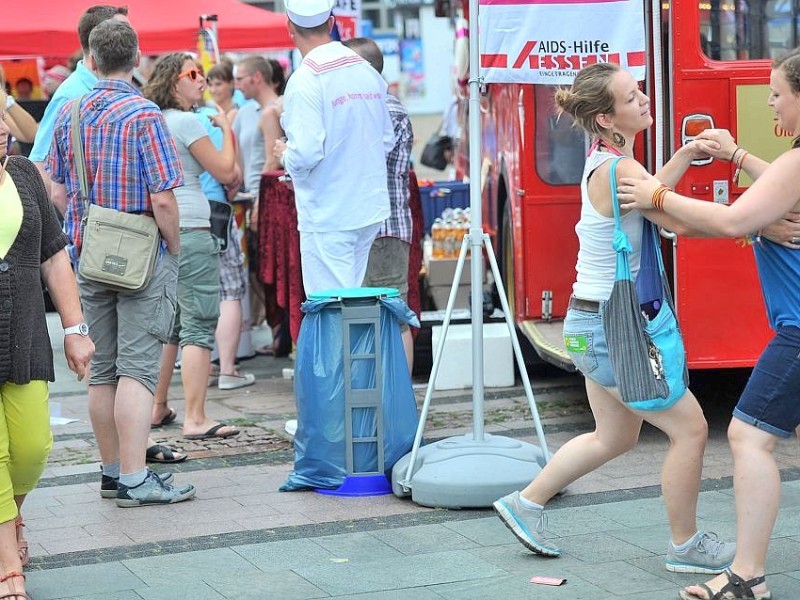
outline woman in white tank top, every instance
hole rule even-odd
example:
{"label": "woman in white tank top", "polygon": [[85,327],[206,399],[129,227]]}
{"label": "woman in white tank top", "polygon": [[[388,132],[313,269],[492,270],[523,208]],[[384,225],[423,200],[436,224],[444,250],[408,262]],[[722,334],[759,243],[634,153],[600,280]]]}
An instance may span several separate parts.
{"label": "woman in white tank top", "polygon": [[[568,112],[594,139],[581,183],[582,205],[580,220],[576,227],[580,245],[577,264],[577,277],[564,327],[565,341],[575,364],[585,377],[587,394],[596,423],[595,431],[574,438],[563,445],[528,487],[498,500],[493,504],[501,520],[529,550],[547,556],[560,556],[560,550],[544,538],[544,504],[575,480],[636,446],[644,419],[667,434],[670,444],[662,469],[662,490],[669,520],[671,541],[667,545],[666,570],[691,573],[719,573],[729,566],[735,553],[735,544],[718,542],[716,535],[697,530],[696,507],[708,427],[696,398],[688,390],[666,410],[642,412],[631,409],[620,398],[608,357],[603,322],[603,307],[614,285],[616,254],[612,246],[614,226],[609,177],[610,160],[622,155],[617,167],[617,178],[640,176],[644,169],[633,157],[634,138],[652,124],[650,101],[631,74],[612,64],[594,64],[580,71],[571,88],[556,91],[555,101],[561,112]],[[713,143],[696,141],[681,148],[656,176],[672,187],[696,158],[706,157],[708,148],[717,150]],[[642,232],[642,213],[634,210],[623,215],[621,224],[633,248],[630,261],[634,275],[638,271]],[[682,234],[692,233],[664,214],[649,210],[646,216],[660,226]]]}

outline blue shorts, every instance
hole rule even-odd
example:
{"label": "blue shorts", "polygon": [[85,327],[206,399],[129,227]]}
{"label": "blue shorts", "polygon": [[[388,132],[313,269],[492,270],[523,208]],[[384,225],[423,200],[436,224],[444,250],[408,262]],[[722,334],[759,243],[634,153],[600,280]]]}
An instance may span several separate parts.
{"label": "blue shorts", "polygon": [[578,370],[584,375],[604,387],[610,388],[617,387],[609,356],[602,315],[603,307],[606,302],[600,302],[600,309],[598,313],[570,308],[564,321],[563,334],[567,352]]}
{"label": "blue shorts", "polygon": [[789,326],[778,328],[775,336],[769,343],[759,358],[753,371],[732,415],[742,421],[780,438],[789,438],[800,423],[800,328]]}

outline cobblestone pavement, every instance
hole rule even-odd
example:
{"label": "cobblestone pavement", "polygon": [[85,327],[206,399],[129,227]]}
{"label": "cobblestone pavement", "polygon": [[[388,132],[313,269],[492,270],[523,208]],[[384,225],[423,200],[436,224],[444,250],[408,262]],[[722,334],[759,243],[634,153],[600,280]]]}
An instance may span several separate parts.
{"label": "cobblestone pavement", "polygon": [[[671,574],[662,567],[668,533],[659,487],[659,467],[667,444],[664,436],[645,426],[641,445],[634,451],[576,482],[551,504],[550,529],[565,555],[556,561],[534,557],[520,548],[490,511],[430,509],[392,495],[361,498],[330,497],[312,492],[278,493],[292,466],[291,440],[284,430],[285,421],[295,416],[293,382],[281,376],[292,361],[259,356],[240,365],[258,377],[255,386],[233,391],[209,390],[209,416],[240,426],[242,434],[234,438],[200,442],[183,440],[179,424],[152,430],[156,439],[191,455],[187,462],[169,466],[178,481],[190,481],[199,488],[196,499],[177,505],[126,510],[99,496],[98,456],[88,421],[85,390],[60,363],[51,394],[54,415],[76,421],[54,427],[55,446],[40,486],[30,495],[24,509],[32,556],[27,587],[36,600],[63,598],[136,600],[141,599],[216,598],[357,598],[363,600],[530,597],[535,598],[676,598],[678,587],[704,578]],[[695,388],[703,399],[711,429],[699,511],[700,525],[730,540],[735,532],[731,483],[731,458],[724,437],[734,390],[742,383],[740,373],[718,378],[694,376]],[[771,548],[769,580],[775,599],[800,600],[800,444],[791,440],[779,444],[778,455],[784,481],[782,509]],[[534,389],[550,451],[593,426],[579,377],[534,374]],[[486,431],[535,442],[528,404],[521,387],[486,391]],[[472,411],[470,391],[436,392],[424,434],[427,440],[463,434],[471,429]],[[567,585],[550,588],[527,583],[533,574],[567,577]],[[184,414],[178,376],[170,391],[170,406]],[[56,321],[51,328],[57,357],[61,353]],[[425,385],[419,383],[416,391],[421,403]]]}

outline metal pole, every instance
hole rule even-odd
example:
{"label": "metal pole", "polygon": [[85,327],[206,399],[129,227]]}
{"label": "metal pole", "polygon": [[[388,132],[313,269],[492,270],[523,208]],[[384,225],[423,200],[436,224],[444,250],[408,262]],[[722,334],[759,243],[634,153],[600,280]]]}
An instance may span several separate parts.
{"label": "metal pole", "polygon": [[481,86],[480,67],[478,14],[479,8],[479,0],[469,0],[469,36],[470,44],[469,69],[470,73],[468,107],[470,200],[471,221],[470,234],[471,260],[471,296],[473,399],[473,437],[475,441],[484,441],[484,379],[483,356],[483,243],[481,181],[481,153],[480,90]]}

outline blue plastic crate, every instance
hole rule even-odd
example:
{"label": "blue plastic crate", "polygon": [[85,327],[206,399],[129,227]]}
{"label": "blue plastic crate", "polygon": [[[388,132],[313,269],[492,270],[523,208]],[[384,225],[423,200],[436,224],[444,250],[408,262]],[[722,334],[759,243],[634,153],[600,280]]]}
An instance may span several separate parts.
{"label": "blue plastic crate", "polygon": [[434,220],[439,217],[445,208],[465,208],[469,206],[469,184],[456,181],[437,182],[431,186],[420,186],[420,195],[424,218],[424,233],[429,234]]}

